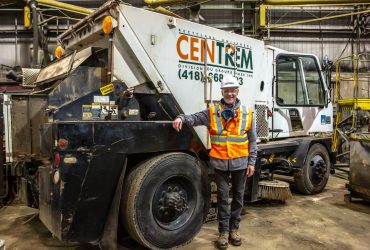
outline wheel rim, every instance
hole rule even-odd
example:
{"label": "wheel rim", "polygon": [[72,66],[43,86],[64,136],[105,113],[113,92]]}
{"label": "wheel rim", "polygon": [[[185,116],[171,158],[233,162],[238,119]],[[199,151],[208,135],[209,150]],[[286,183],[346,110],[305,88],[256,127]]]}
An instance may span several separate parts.
{"label": "wheel rim", "polygon": [[155,219],[158,225],[167,230],[175,230],[183,226],[191,217],[193,213],[195,208],[196,196],[196,190],[192,182],[188,178],[181,176],[176,176],[167,179],[158,187],[154,195],[152,203],[152,211]]}
{"label": "wheel rim", "polygon": [[326,163],[324,159],[321,155],[315,155],[311,160],[310,162],[311,174],[310,178],[313,184],[320,184],[325,177],[327,171],[327,167]]}

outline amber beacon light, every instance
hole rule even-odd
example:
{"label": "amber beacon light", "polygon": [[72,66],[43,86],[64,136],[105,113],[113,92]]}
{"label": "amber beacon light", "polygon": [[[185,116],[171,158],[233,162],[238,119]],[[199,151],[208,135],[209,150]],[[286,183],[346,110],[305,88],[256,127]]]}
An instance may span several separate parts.
{"label": "amber beacon light", "polygon": [[110,16],[106,16],[103,20],[102,27],[103,31],[105,34],[109,34],[112,30],[113,28],[113,24],[112,17]]}
{"label": "amber beacon light", "polygon": [[54,53],[55,57],[59,59],[63,56],[64,52],[64,50],[61,46],[57,46]]}

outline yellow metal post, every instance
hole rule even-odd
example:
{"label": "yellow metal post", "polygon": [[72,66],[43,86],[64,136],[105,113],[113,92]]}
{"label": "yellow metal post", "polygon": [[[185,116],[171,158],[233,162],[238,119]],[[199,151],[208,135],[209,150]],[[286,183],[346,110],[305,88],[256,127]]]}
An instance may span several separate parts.
{"label": "yellow metal post", "polygon": [[262,4],[259,7],[260,13],[259,17],[260,21],[260,27],[266,27],[266,5]]}
{"label": "yellow metal post", "polygon": [[336,124],[335,127],[333,139],[332,150],[333,152],[337,152],[338,148],[339,136],[338,128],[339,129],[338,125],[341,120],[342,116],[342,112],[339,110],[338,109],[338,104],[337,106],[337,112],[335,124]]}
{"label": "yellow metal post", "polygon": [[30,28],[31,24],[31,13],[30,8],[27,4],[24,8],[24,27],[26,28]]}

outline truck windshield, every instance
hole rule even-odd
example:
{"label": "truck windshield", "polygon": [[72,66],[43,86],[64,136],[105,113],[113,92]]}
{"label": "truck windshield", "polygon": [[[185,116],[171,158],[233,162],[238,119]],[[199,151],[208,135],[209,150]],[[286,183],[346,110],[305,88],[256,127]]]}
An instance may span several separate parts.
{"label": "truck windshield", "polygon": [[319,73],[319,69],[314,57],[310,56],[286,55],[279,55],[277,59],[277,101],[279,105],[300,106],[320,106],[325,104],[325,95],[323,83]]}

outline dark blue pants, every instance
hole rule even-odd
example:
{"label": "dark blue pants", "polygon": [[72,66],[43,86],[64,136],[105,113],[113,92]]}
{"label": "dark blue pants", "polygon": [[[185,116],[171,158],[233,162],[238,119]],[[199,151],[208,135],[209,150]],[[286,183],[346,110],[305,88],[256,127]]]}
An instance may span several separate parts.
{"label": "dark blue pants", "polygon": [[[246,178],[246,170],[226,171],[222,171],[215,168],[215,177],[217,188],[217,204],[218,212],[217,216],[219,223],[219,232],[227,232],[239,229],[240,217],[241,211],[243,207],[243,200]],[[230,177],[231,175],[232,194],[232,198],[231,209],[229,209],[228,201],[229,197],[229,187]]]}

